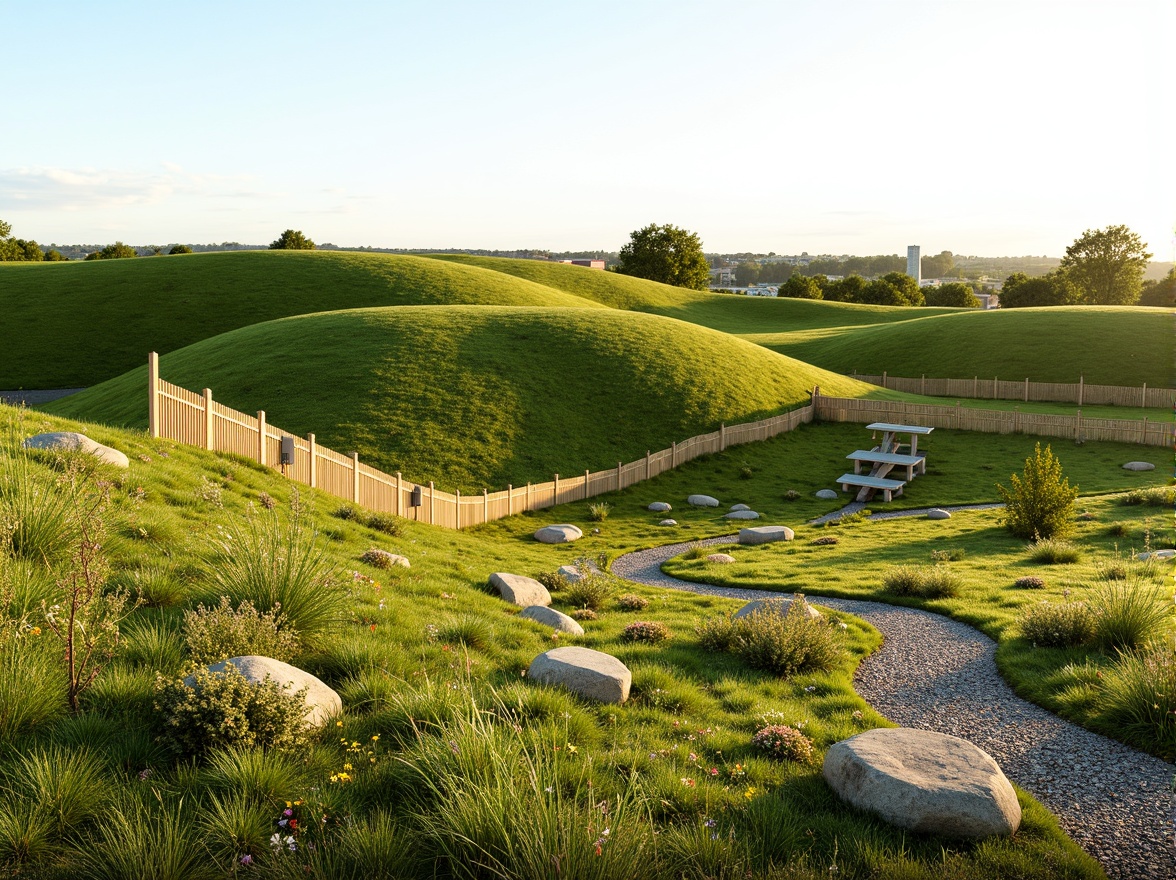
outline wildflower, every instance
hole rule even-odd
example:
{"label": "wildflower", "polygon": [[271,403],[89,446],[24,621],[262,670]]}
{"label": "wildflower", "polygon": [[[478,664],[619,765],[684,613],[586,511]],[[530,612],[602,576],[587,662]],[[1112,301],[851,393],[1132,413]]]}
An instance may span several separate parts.
{"label": "wildflower", "polygon": [[749,800],[753,798],[756,792],[756,788],[750,785],[744,793],[744,797]]}
{"label": "wildflower", "polygon": [[243,854],[239,860],[239,864],[243,866],[248,866],[253,864],[253,859],[252,855],[248,854]]}
{"label": "wildflower", "polygon": [[39,636],[42,631],[39,626],[35,626],[30,629],[29,634],[31,636]]}
{"label": "wildflower", "polygon": [[697,754],[693,752],[690,752],[688,757],[691,762],[697,762],[698,758]]}
{"label": "wildflower", "polygon": [[371,632],[375,632],[377,627],[378,626],[374,623],[370,625],[370,630]]}
{"label": "wildflower", "polygon": [[809,685],[804,688],[806,693],[813,693],[816,689],[816,685]]}
{"label": "wildflower", "polygon": [[704,827],[713,828],[717,826],[717,821],[713,819],[708,819],[703,823]]}
{"label": "wildflower", "polygon": [[713,767],[707,772],[713,777],[717,777],[719,774],[717,767]]}
{"label": "wildflower", "polygon": [[337,728],[341,728],[344,726],[342,721],[341,720],[336,722],[336,726]]}
{"label": "wildflower", "polygon": [[547,793],[553,793],[554,789],[554,787],[552,786],[548,786],[543,790]]}
{"label": "wildflower", "polygon": [[696,781],[692,778],[681,778],[681,782],[683,786],[694,788],[692,787],[696,787]]}
{"label": "wildflower", "polygon": [[287,808],[287,809],[283,811],[283,816],[288,817],[292,816],[293,812],[292,808]]}
{"label": "wildflower", "polygon": [[855,710],[852,714],[852,718],[856,721],[863,721],[863,713],[859,710]]}
{"label": "wildflower", "polygon": [[574,754],[578,751],[578,747],[572,744],[566,744],[566,748],[569,753]]}

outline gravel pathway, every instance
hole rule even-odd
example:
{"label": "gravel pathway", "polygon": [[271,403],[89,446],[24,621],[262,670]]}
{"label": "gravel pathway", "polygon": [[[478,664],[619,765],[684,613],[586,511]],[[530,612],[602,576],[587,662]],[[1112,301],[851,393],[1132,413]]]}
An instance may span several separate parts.
{"label": "gravel pathway", "polygon": [[[1176,767],[1070,723],[1017,696],[999,675],[994,660],[996,643],[970,626],[932,613],[861,600],[810,597],[817,604],[858,616],[875,626],[884,636],[884,645],[861,664],[855,677],[855,688],[877,711],[901,726],[935,730],[967,739],[994,756],[1008,777],[1028,791],[1056,815],[1065,831],[1100,863],[1112,879],[1176,878],[1176,861],[1171,834],[1169,789]],[[780,595],[772,591],[716,587],[677,580],[661,572],[661,563],[691,547],[691,543],[679,543],[623,555],[613,562],[612,573],[638,583],[746,600]],[[731,544],[734,535],[699,541],[704,545]]]}

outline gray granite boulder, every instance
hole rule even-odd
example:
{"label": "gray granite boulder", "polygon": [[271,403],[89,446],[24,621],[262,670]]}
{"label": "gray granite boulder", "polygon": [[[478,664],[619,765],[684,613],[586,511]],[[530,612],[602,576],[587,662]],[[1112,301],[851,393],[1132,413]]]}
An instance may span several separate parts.
{"label": "gray granite boulder", "polygon": [[721,502],[709,495],[696,494],[690,495],[687,499],[688,503],[693,506],[704,507],[718,507]]}
{"label": "gray granite boulder", "polygon": [[822,769],[825,780],[838,796],[855,807],[871,812],[889,823],[916,832],[955,837],[978,838],[1015,833],[1021,823],[1021,810],[1012,786],[992,757],[966,740],[932,731],[899,728],[871,730],[837,743],[829,749]]}
{"label": "gray granite boulder", "polygon": [[672,519],[667,519],[660,521],[659,525],[664,526],[677,526],[678,524],[676,520]]}
{"label": "gray granite boulder", "polygon": [[930,509],[927,514],[927,519],[938,520],[945,520],[951,518],[951,515],[949,511],[942,509]]}
{"label": "gray granite boulder", "polygon": [[1133,461],[1124,464],[1121,468],[1132,471],[1151,471],[1155,469],[1155,465],[1149,462]]}
{"label": "gray granite boulder", "polygon": [[760,517],[760,513],[747,509],[742,510],[735,510],[726,514],[723,518],[731,520],[754,520]]}
{"label": "gray granite boulder", "polygon": [[822,489],[815,492],[815,497],[824,500],[835,500],[839,497],[837,492],[835,490],[827,489]]}
{"label": "gray granite boulder", "polygon": [[618,659],[602,652],[580,647],[559,647],[541,654],[533,660],[527,672],[527,677],[544,684],[564,686],[578,695],[608,703],[624,703],[629,695],[632,677],[629,669]]}
{"label": "gray granite boulder", "polygon": [[561,632],[577,635],[583,635],[584,631],[580,624],[570,617],[555,609],[539,605],[534,605],[523,609],[519,614],[520,617],[535,621],[548,628]]}
{"label": "gray granite boulder", "polygon": [[659,502],[654,502],[648,505],[647,510],[654,512],[667,512],[673,509],[669,503],[657,501]]}
{"label": "gray granite boulder", "polygon": [[573,542],[583,536],[582,531],[576,526],[572,524],[556,524],[543,527],[535,532],[534,536],[537,541],[547,544],[556,544]]}
{"label": "gray granite boulder", "polygon": [[[734,614],[735,619],[751,616],[756,613],[771,613],[786,615],[795,601],[795,597],[782,597],[750,601]],[[811,618],[816,619],[822,618],[822,614],[802,599],[802,603],[806,614]]]}
{"label": "gray granite boulder", "polygon": [[[232,664],[250,684],[261,684],[267,677],[293,694],[306,687],[305,701],[307,709],[305,720],[308,726],[316,728],[322,726],[332,717],[342,713],[342,701],[338,693],[312,674],[279,660],[258,655],[243,655],[219,662],[208,667],[208,671],[217,674],[223,674],[227,665]],[[183,680],[191,688],[196,681],[191,674]]]}
{"label": "gray granite boulder", "polygon": [[535,605],[550,605],[551,597],[545,586],[537,580],[525,576],[507,573],[499,572],[491,575],[489,579],[490,584],[498,590],[503,599],[524,608]]}
{"label": "gray granite boulder", "polygon": [[729,512],[746,511],[751,510],[750,506],[745,504],[740,503],[733,505],[729,508]]}
{"label": "gray granite boulder", "polygon": [[121,468],[129,468],[129,458],[120,451],[100,444],[83,434],[75,432],[50,432],[36,435],[25,440],[22,446],[32,449],[75,451],[91,455],[103,462]]}
{"label": "gray granite boulder", "polygon": [[585,578],[585,572],[581,571],[580,567],[576,565],[563,565],[558,568],[557,573],[563,577],[569,584],[574,584]]}
{"label": "gray granite boulder", "polygon": [[734,557],[724,553],[713,553],[706,556],[706,561],[711,563],[726,564],[730,564],[736,561]]}
{"label": "gray granite boulder", "polygon": [[740,529],[738,537],[738,543],[746,545],[753,545],[781,541],[789,541],[794,539],[794,533],[792,529],[782,526],[761,526]]}
{"label": "gray granite boulder", "polygon": [[1170,549],[1163,549],[1151,552],[1142,552],[1136,555],[1136,560],[1145,561],[1150,559],[1159,560],[1168,560],[1176,558],[1176,550]]}

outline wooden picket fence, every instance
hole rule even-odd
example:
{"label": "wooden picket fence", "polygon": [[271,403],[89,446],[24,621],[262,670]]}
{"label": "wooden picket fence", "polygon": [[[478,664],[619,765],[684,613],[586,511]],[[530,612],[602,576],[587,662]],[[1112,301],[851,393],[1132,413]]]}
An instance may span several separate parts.
{"label": "wooden picket fence", "polygon": [[1150,387],[1145,383],[1140,386],[1119,386],[1086,384],[1080,375],[1078,383],[1056,383],[1032,382],[1027,378],[1020,380],[978,377],[972,379],[895,377],[885,372],[880,376],[859,374],[855,371],[852,377],[861,381],[898,391],[937,397],[945,397],[1073,403],[1077,405],[1108,405],[1153,408],[1168,408],[1176,401],[1176,388]]}
{"label": "wooden picket fence", "polygon": [[[694,459],[738,445],[770,439],[814,420],[858,422],[891,421],[990,433],[1022,433],[1079,440],[1103,440],[1164,446],[1173,442],[1173,425],[1164,421],[1085,419],[1081,416],[1060,416],[974,409],[955,406],[826,397],[815,388],[810,405],[762,420],[730,426],[691,438],[628,463],[619,462],[615,468],[568,477],[556,474],[550,482],[517,486],[473,496],[441,491],[434,483],[420,484],[405,480],[399,472],[390,475],[360,462],[358,453],[345,455],[318,444],[313,433],[298,438],[268,423],[264,410],[251,417],[215,401],[209,388],[198,394],[160,379],[158,354],[149,354],[149,435],[162,437],[210,450],[236,454],[279,469],[288,478],[370,509],[444,527],[461,529],[513,515],[615,492],[658,475]],[[283,437],[294,444],[293,461],[283,464],[281,455]]]}

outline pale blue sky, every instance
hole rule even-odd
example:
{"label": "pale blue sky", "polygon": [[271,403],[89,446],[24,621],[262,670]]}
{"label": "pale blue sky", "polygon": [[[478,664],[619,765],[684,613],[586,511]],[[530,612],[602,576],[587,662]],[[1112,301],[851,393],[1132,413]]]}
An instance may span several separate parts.
{"label": "pale blue sky", "polygon": [[1171,40],[1176,28],[1174,0],[850,0],[754,2],[549,2],[203,3],[175,11],[167,4],[102,3],[4,4],[7,91],[0,119],[0,214],[19,236],[47,242],[267,242],[291,226],[324,243],[393,247],[618,248],[633,230],[650,222],[673,223],[699,232],[708,251],[899,253],[914,242],[930,252],[1057,255],[1085,229],[1124,222],[1142,235],[1158,259],[1173,259],[1176,189]]}

